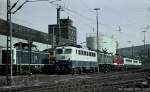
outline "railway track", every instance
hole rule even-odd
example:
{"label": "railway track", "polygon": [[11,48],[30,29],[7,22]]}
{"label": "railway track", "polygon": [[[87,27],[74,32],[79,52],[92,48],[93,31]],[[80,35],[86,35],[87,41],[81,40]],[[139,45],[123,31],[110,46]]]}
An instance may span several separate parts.
{"label": "railway track", "polygon": [[103,89],[105,87],[109,87],[118,88],[118,89],[122,87],[123,86],[130,85],[128,84],[135,82],[133,83],[137,83],[143,81],[143,79],[139,79],[141,78],[138,79],[125,81],[116,82],[112,82],[112,81],[109,83],[96,83],[91,85],[91,84],[80,85],[76,84],[76,87],[67,85],[67,87],[64,85],[59,85],[51,86],[49,87],[48,85],[43,87],[38,88],[38,87],[33,88],[33,87],[30,89],[25,90],[21,91],[19,91],[15,90],[18,92],[49,92],[47,91],[56,92],[85,92],[87,90],[88,90],[87,92],[96,92],[91,90],[98,90],[96,91]]}
{"label": "railway track", "polygon": [[[37,85],[20,87],[21,88],[14,88],[8,89],[15,92],[49,92],[86,92],[99,92],[99,90],[107,90],[107,88],[111,88],[116,90],[116,88],[117,88],[131,84],[135,84],[144,80],[145,78],[145,73],[143,72],[138,72],[130,71],[128,72],[116,72],[104,74],[100,73],[96,73],[87,75],[83,74],[84,75],[77,75],[71,76],[73,75],[59,75],[60,78],[57,77],[59,76],[55,76],[49,81],[48,79],[47,81]],[[63,78],[66,77],[68,78]],[[4,89],[3,91],[5,91]],[[114,92],[116,92],[115,90]],[[88,90],[90,91],[87,91]]]}

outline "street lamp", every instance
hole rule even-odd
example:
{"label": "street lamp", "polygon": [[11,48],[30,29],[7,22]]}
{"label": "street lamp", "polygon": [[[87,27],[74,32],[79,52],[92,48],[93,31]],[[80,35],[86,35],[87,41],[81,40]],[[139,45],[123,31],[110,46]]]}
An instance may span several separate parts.
{"label": "street lamp", "polygon": [[145,44],[145,32],[147,31],[143,30],[145,31],[141,31],[144,33],[144,41],[143,39],[144,47],[144,51],[146,49]]}
{"label": "street lamp", "polygon": [[[133,42],[132,41],[127,41],[128,43],[131,44],[131,56],[133,60],[133,54],[134,54],[134,51],[133,51]],[[131,44],[132,43],[132,44]]]}
{"label": "street lamp", "polygon": [[[97,62],[98,60],[99,48],[99,40],[98,37],[99,39],[98,35],[99,36],[98,32],[99,34],[98,30],[99,26],[98,25],[99,21],[98,23],[98,11],[101,9],[99,8],[94,8],[95,12],[96,10],[96,14],[97,26]],[[98,67],[98,73],[99,71],[99,65]]]}

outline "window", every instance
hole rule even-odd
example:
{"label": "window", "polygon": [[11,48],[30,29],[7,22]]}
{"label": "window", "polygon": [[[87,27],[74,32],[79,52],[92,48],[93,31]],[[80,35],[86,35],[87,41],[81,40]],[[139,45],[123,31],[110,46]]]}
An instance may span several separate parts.
{"label": "window", "polygon": [[96,56],[95,52],[94,54],[94,58]]}
{"label": "window", "polygon": [[71,54],[72,53],[72,49],[65,49],[64,53],[67,54]]}
{"label": "window", "polygon": [[76,55],[78,52],[78,50],[76,50]]}
{"label": "window", "polygon": [[89,52],[87,52],[87,56],[89,56]]}
{"label": "window", "polygon": [[83,56],[84,54],[83,50],[82,52],[81,50],[82,54]]}
{"label": "window", "polygon": [[63,52],[63,50],[61,49],[57,49],[56,52],[56,54],[62,54]]}
{"label": "window", "polygon": [[89,56],[91,56],[91,52],[89,52]]}
{"label": "window", "polygon": [[84,51],[84,55],[86,55],[86,51]]}
{"label": "window", "polygon": [[138,61],[136,60],[132,61],[135,63],[138,63]]}
{"label": "window", "polygon": [[92,56],[94,56],[94,53],[92,53]]}
{"label": "window", "polygon": [[78,54],[81,55],[81,51],[79,50],[78,49]]}
{"label": "window", "polygon": [[128,59],[126,59],[126,62],[132,62],[132,60]]}

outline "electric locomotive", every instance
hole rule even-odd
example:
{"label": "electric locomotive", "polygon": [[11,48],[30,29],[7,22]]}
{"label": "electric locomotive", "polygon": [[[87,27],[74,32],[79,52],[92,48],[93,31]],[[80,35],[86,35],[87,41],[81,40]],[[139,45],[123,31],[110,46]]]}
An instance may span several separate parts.
{"label": "electric locomotive", "polygon": [[97,59],[97,55],[96,51],[89,50],[84,48],[69,46],[60,46],[62,47],[57,47],[56,50],[56,58],[57,70],[60,72],[68,72],[70,73],[75,72],[79,73],[89,71],[97,71],[98,67]]}

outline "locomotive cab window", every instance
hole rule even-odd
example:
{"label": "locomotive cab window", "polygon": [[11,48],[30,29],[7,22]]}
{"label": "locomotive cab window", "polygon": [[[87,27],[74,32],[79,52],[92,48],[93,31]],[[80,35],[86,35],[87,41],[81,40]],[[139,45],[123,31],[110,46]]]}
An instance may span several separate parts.
{"label": "locomotive cab window", "polygon": [[64,53],[67,54],[71,54],[72,53],[72,49],[65,49]]}
{"label": "locomotive cab window", "polygon": [[61,49],[57,49],[56,52],[56,54],[62,54],[63,52],[63,50]]}

